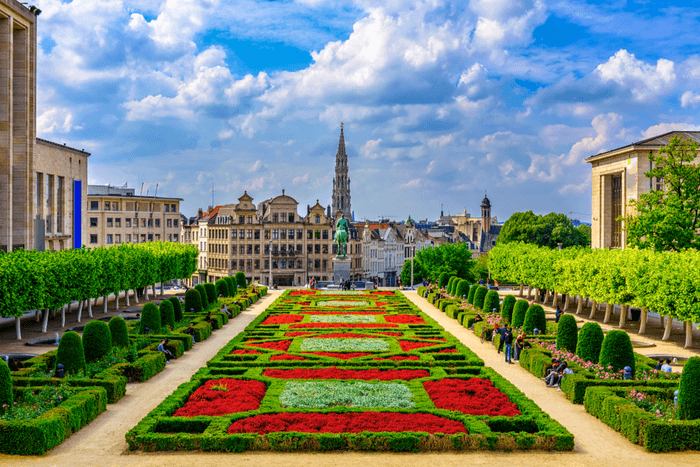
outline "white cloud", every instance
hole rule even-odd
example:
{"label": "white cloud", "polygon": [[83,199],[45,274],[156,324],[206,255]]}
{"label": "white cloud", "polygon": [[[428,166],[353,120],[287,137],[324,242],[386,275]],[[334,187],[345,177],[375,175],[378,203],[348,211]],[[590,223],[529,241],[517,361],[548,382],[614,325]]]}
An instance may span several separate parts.
{"label": "white cloud", "polygon": [[256,172],[257,171],[261,168],[262,164],[263,163],[259,160],[256,160],[254,164],[249,167],[247,171],[250,173]]}
{"label": "white cloud", "polygon": [[436,164],[436,160],[431,160],[430,163],[429,163],[425,173],[427,174],[431,173],[434,169]]}
{"label": "white cloud", "polygon": [[661,123],[650,127],[646,130],[642,132],[643,139],[649,138],[663,134],[673,131],[700,131],[700,125],[691,124],[687,123]]}
{"label": "white cloud", "polygon": [[309,179],[309,173],[306,173],[302,176],[298,176],[292,179],[292,184],[295,185],[304,184],[308,183]]}
{"label": "white cloud", "polygon": [[379,138],[375,140],[368,140],[363,146],[360,152],[362,153],[363,157],[372,159],[377,157],[375,153],[376,150],[382,141],[383,139]]}
{"label": "white cloud", "polygon": [[36,126],[37,124],[37,133],[40,135],[44,135],[52,133],[69,133],[74,128],[73,123],[73,113],[67,108],[52,107],[47,110],[37,117]]}
{"label": "white cloud", "polygon": [[655,67],[635,58],[633,54],[628,53],[627,50],[621,49],[605,63],[597,66],[596,72],[604,83],[612,81],[624,87],[629,88],[637,101],[643,102],[665,93],[671,90],[676,79],[674,71],[674,62],[664,59],[659,59]]}
{"label": "white cloud", "polygon": [[432,138],[428,140],[428,145],[435,148],[441,148],[452,142],[455,138],[456,134],[455,133],[451,133]]}
{"label": "white cloud", "polygon": [[596,133],[596,137],[586,137],[574,144],[568,154],[562,156],[562,162],[566,165],[572,165],[580,162],[587,157],[594,155],[608,143],[613,138],[620,127],[622,122],[622,116],[615,113],[599,114],[592,120],[591,125]]}
{"label": "white cloud", "polygon": [[419,178],[408,181],[408,182],[399,185],[399,188],[403,188],[414,189],[419,188],[424,185],[423,184],[423,180]]}
{"label": "white cloud", "polygon": [[577,184],[567,184],[560,188],[558,191],[560,194],[573,193],[581,194],[586,192],[587,190],[591,188],[591,183],[592,177],[590,171],[581,183]]}
{"label": "white cloud", "polygon": [[695,93],[691,91],[685,91],[681,97],[681,103],[682,107],[694,107],[698,104],[700,104],[700,93]]}

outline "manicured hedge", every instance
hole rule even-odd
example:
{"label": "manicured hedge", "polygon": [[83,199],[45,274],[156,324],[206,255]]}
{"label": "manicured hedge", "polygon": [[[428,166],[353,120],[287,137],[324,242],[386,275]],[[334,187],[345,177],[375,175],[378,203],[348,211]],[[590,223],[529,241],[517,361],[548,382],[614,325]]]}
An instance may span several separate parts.
{"label": "manicured hedge", "polygon": [[576,351],[578,334],[578,329],[575,316],[569,314],[564,314],[560,319],[558,325],[556,339],[556,348],[559,350],[565,350],[573,353]]}
{"label": "manicured hedge", "polygon": [[500,298],[497,291],[493,290],[489,290],[485,296],[484,301],[483,310],[486,312],[491,312],[500,313]]}
{"label": "manicured hedge", "polygon": [[523,324],[521,329],[527,334],[533,334],[534,329],[539,329],[541,333],[546,333],[547,325],[544,309],[538,304],[532,304],[527,310]]}
{"label": "manicured hedge", "polygon": [[94,320],[88,322],[85,326],[82,336],[82,340],[85,356],[86,363],[91,363],[103,358],[109,353],[112,347],[112,339],[109,327],[106,322],[99,320]]}
{"label": "manicured hedge", "polygon": [[605,336],[600,325],[595,322],[588,322],[583,325],[579,333],[578,338],[577,345],[575,353],[583,359],[594,363],[598,363],[603,341]]}
{"label": "manicured hedge", "polygon": [[689,359],[685,364],[682,373],[679,386],[678,403],[679,415],[681,419],[688,420],[695,420],[700,419],[700,357],[694,356]]}
{"label": "manicured hedge", "polygon": [[220,296],[227,297],[229,296],[228,290],[228,286],[225,280],[224,279],[220,279],[215,282],[216,289],[216,297]]}
{"label": "manicured hedge", "polygon": [[479,284],[472,284],[470,288],[468,294],[467,300],[468,304],[473,304],[474,300],[474,297],[478,288],[479,288]]}
{"label": "manicured hedge", "polygon": [[141,316],[140,319],[139,334],[147,334],[146,328],[148,328],[148,334],[159,334],[161,327],[161,317],[159,307],[153,303],[146,303],[142,308]]}
{"label": "manicured hedge", "polygon": [[194,289],[188,289],[185,294],[185,305],[183,313],[193,312],[191,313],[198,313],[202,312],[203,308],[201,295],[199,291]]}
{"label": "manicured hedge", "polygon": [[169,300],[165,300],[160,303],[160,307],[159,307],[161,322],[161,328],[164,330],[169,329],[172,331],[175,327],[175,315],[172,302]]}
{"label": "manicured hedge", "polygon": [[503,300],[503,303],[501,312],[501,316],[505,319],[507,323],[511,324],[513,311],[514,307],[516,303],[516,297],[512,295],[506,295]]}
{"label": "manicured hedge", "polygon": [[[77,332],[71,331],[67,331],[61,337],[56,355],[55,364],[62,364],[66,375],[78,373],[85,370],[85,354],[81,337]],[[47,369],[43,371],[52,371]]]}
{"label": "manicured hedge", "polygon": [[207,300],[210,305],[216,303],[218,295],[216,291],[216,289],[215,284],[207,282],[203,284],[206,291],[207,296]]}
{"label": "manicured hedge", "polygon": [[237,293],[237,289],[238,289],[236,280],[232,277],[229,276],[224,278],[227,284],[228,288],[229,295],[230,297],[234,297]]}
{"label": "manicured hedge", "polygon": [[[474,306],[478,308],[483,310],[486,294],[489,292],[486,286],[479,286],[476,291],[474,297]],[[489,310],[484,310],[485,311],[491,311]]]}
{"label": "manicured hedge", "polygon": [[177,322],[181,320],[182,318],[182,309],[180,301],[178,297],[174,296],[169,298],[170,301],[173,307],[174,319]]}
{"label": "manicured hedge", "polygon": [[529,305],[527,301],[523,299],[518,299],[514,306],[511,323],[514,328],[522,327],[525,320],[525,318]]}
{"label": "manicured hedge", "polygon": [[210,304],[208,299],[208,295],[206,291],[206,289],[203,284],[199,284],[194,287],[194,289],[200,294],[201,300],[202,311],[207,311],[209,308]]}
{"label": "manicured hedge", "polygon": [[116,347],[122,347],[124,348],[129,346],[129,340],[126,322],[123,317],[118,316],[114,316],[109,321],[108,325],[112,339],[112,345]]}
{"label": "manicured hedge", "polygon": [[624,331],[620,330],[611,330],[606,335],[602,345],[599,362],[604,367],[612,366],[612,371],[615,372],[622,370],[625,366],[630,366],[632,370],[632,375],[634,375],[636,366],[632,344],[628,334]]}
{"label": "manicured hedge", "polygon": [[470,287],[470,286],[469,282],[463,279],[460,279],[457,285],[455,295],[460,298],[464,298],[468,295]]}
{"label": "manicured hedge", "polygon": [[4,412],[4,407],[7,406],[11,407],[14,401],[11,372],[7,364],[4,359],[0,359],[0,415]]}
{"label": "manicured hedge", "polygon": [[245,289],[247,286],[247,280],[244,272],[239,271],[234,276],[236,281],[237,287],[240,289]]}

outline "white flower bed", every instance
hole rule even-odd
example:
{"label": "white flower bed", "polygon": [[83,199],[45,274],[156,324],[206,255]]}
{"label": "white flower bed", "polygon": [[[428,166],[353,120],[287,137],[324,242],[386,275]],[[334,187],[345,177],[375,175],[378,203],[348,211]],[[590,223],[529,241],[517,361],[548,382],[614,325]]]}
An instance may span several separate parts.
{"label": "white flower bed", "polygon": [[376,315],[311,315],[311,323],[376,323]]}
{"label": "white flower bed", "polygon": [[325,290],[321,291],[322,296],[323,295],[362,295],[366,293],[363,291],[340,291],[328,290]]}
{"label": "white flower bed", "polygon": [[332,382],[327,381],[288,381],[279,399],[283,407],[304,408],[323,408],[339,406],[371,408],[415,408],[415,404],[412,400],[413,395],[407,385],[400,383],[371,383],[360,381]]}
{"label": "white flower bed", "polygon": [[370,303],[367,301],[349,301],[335,300],[337,301],[330,300],[325,301],[317,302],[316,306],[323,307],[363,307],[370,306]]}
{"label": "white flower bed", "polygon": [[347,351],[389,351],[389,344],[385,340],[374,338],[307,338],[301,342],[301,352],[320,351],[324,352]]}

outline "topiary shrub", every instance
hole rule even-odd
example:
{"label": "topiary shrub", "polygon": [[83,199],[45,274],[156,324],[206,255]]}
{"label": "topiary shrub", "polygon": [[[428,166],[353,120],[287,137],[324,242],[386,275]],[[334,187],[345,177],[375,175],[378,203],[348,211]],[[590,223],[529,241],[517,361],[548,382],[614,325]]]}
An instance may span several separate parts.
{"label": "topiary shrub", "polygon": [[523,299],[518,299],[513,308],[512,318],[511,323],[512,327],[522,327],[524,322],[525,318],[529,305],[527,301]]}
{"label": "topiary shrub", "polygon": [[201,304],[203,312],[204,311],[208,311],[209,307],[209,304],[208,295],[204,286],[204,285],[200,284],[196,286],[195,285],[195,290],[197,290],[200,295],[201,299]]}
{"label": "topiary shrub", "polygon": [[173,306],[170,300],[165,300],[161,302],[159,309],[161,322],[161,327],[164,331],[166,326],[169,326],[170,331],[175,330],[175,318]]}
{"label": "topiary shrub", "polygon": [[474,301],[473,305],[478,308],[483,310],[484,302],[485,297],[488,291],[487,287],[485,286],[479,286],[476,291],[474,297]]}
{"label": "topiary shrub", "polygon": [[476,291],[479,287],[479,285],[478,284],[474,284],[470,287],[467,299],[468,304],[473,304]]}
{"label": "topiary shrub", "polygon": [[516,301],[515,296],[511,295],[506,295],[504,298],[502,307],[501,311],[501,315],[506,321],[509,325],[512,321],[512,317],[513,311]]}
{"label": "topiary shrub", "polygon": [[173,312],[175,321],[178,322],[183,318],[181,305],[178,297],[170,297],[169,300],[171,303],[173,307]]}
{"label": "topiary shrub", "polygon": [[452,293],[452,286],[456,277],[457,276],[450,276],[448,279],[446,286],[445,284],[445,289],[447,293],[451,295]]}
{"label": "topiary shrub", "polygon": [[202,311],[202,302],[201,295],[199,291],[195,289],[188,289],[185,294],[185,303],[184,312],[191,312],[198,313]]}
{"label": "topiary shrub", "polygon": [[494,308],[496,311],[496,313],[500,312],[500,298],[497,291],[491,290],[486,293],[484,300],[483,310],[486,312],[493,312]]}
{"label": "topiary shrub", "polygon": [[203,284],[207,294],[207,298],[208,302],[210,305],[216,303],[218,296],[215,285],[212,283],[207,283]]}
{"label": "topiary shrub", "polygon": [[130,342],[129,341],[127,326],[126,322],[123,317],[117,316],[113,316],[110,320],[108,324],[112,340],[112,345],[125,348],[129,347]]}
{"label": "topiary shrub", "polygon": [[458,278],[460,277],[453,276],[452,279],[451,283],[448,284],[449,290],[450,295],[455,295],[456,293],[456,289],[458,284],[462,279]]}
{"label": "topiary shrub", "polygon": [[106,322],[98,320],[94,320],[87,323],[84,328],[82,335],[82,342],[84,350],[85,358],[86,363],[92,363],[106,356],[110,351],[112,347],[112,341],[110,329]]}
{"label": "topiary shrub", "polygon": [[681,376],[678,392],[678,407],[680,419],[689,420],[693,420],[700,419],[700,393],[697,388],[700,388],[700,356],[692,356],[685,364]]}
{"label": "topiary shrub", "polygon": [[467,280],[461,279],[457,282],[456,291],[455,295],[459,298],[461,298],[467,295],[468,295],[469,291],[470,285]]}
{"label": "topiary shrub", "polygon": [[438,282],[438,287],[441,288],[445,288],[449,280],[449,274],[445,272],[444,272],[440,274]]}
{"label": "topiary shrub", "polygon": [[229,295],[230,297],[234,297],[236,295],[237,291],[237,284],[236,280],[232,277],[225,277],[224,280],[226,281],[228,288]]}
{"label": "topiary shrub", "polygon": [[244,289],[247,285],[247,281],[244,273],[240,271],[235,274],[235,278],[238,288]]}
{"label": "topiary shrub", "polygon": [[612,372],[617,372],[629,365],[632,369],[632,375],[635,375],[635,362],[632,344],[628,334],[624,331],[620,330],[611,330],[606,335],[601,348],[599,363],[605,368],[612,365]]}
{"label": "topiary shrub", "polygon": [[560,319],[557,327],[556,344],[556,349],[572,352],[572,353],[576,351],[578,335],[578,330],[575,317],[570,314],[563,314]]}
{"label": "topiary shrub", "polygon": [[603,330],[599,324],[595,322],[589,322],[583,325],[578,335],[578,340],[575,353],[583,359],[598,364],[604,336]]}
{"label": "topiary shrub", "polygon": [[12,407],[14,400],[13,387],[11,375],[11,371],[4,359],[0,359],[0,413],[4,412],[3,406]]}
{"label": "topiary shrub", "polygon": [[546,333],[546,321],[544,308],[538,304],[532,304],[527,310],[522,327],[523,331],[527,334],[532,334],[535,328],[539,329],[541,333]]}
{"label": "topiary shrub", "polygon": [[159,334],[161,326],[161,318],[159,309],[154,303],[146,303],[142,309],[139,330],[139,334],[146,334],[146,328],[149,328],[149,334]]}
{"label": "topiary shrub", "polygon": [[56,357],[56,365],[61,364],[64,366],[64,371],[66,375],[73,374],[77,374],[85,371],[85,355],[81,337],[77,332],[71,331],[66,331],[60,339]]}
{"label": "topiary shrub", "polygon": [[227,297],[229,296],[228,290],[228,286],[225,280],[224,279],[220,279],[215,282],[216,291],[216,297],[220,296]]}

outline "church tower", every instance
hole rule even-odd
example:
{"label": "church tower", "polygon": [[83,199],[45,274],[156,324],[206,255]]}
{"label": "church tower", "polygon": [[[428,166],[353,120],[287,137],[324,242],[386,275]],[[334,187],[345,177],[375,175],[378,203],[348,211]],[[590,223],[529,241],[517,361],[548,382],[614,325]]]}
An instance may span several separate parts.
{"label": "church tower", "polygon": [[332,213],[334,217],[339,216],[340,210],[345,214],[345,218],[352,222],[350,186],[350,180],[348,176],[348,163],[345,145],[343,129],[343,123],[341,123],[341,129],[338,150],[336,155],[335,176],[333,180]]}
{"label": "church tower", "polygon": [[483,235],[488,235],[490,230],[491,224],[491,204],[488,198],[485,193],[485,196],[481,203],[482,219],[481,221],[482,225],[482,229]]}

